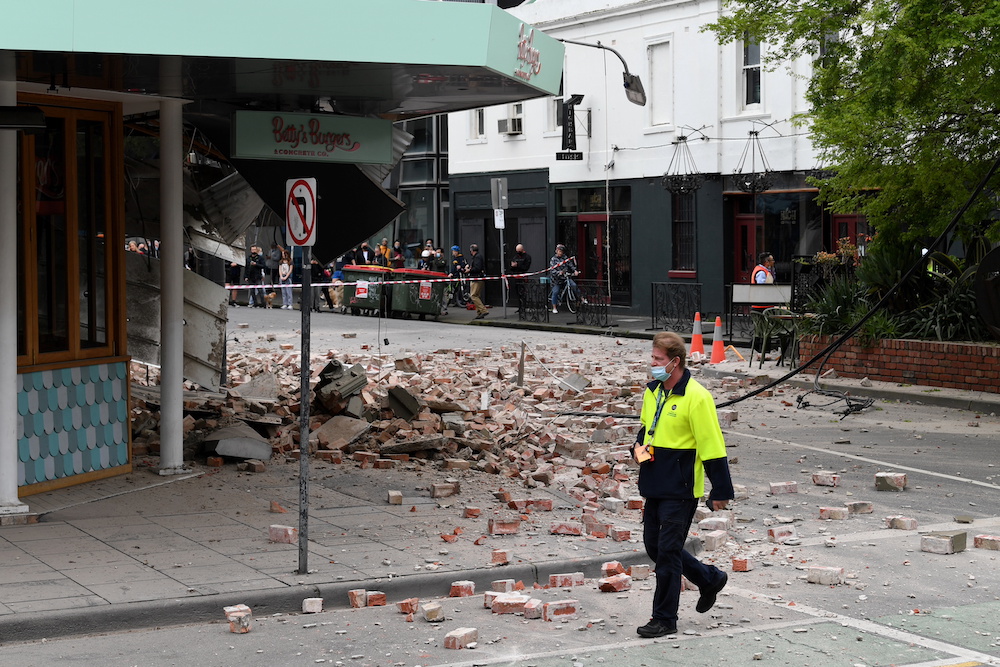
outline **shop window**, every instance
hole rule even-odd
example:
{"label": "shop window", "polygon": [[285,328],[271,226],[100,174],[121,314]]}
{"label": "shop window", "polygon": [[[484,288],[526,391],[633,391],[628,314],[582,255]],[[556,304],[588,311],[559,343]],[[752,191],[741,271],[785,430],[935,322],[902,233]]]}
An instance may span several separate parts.
{"label": "shop window", "polygon": [[19,293],[18,344],[19,362],[27,365],[118,354],[112,321],[114,283],[120,252],[109,251],[124,242],[119,226],[112,224],[113,174],[119,170],[119,160],[111,158],[119,143],[112,140],[112,128],[117,127],[111,110],[43,107],[47,121],[46,132],[20,138],[18,259]]}

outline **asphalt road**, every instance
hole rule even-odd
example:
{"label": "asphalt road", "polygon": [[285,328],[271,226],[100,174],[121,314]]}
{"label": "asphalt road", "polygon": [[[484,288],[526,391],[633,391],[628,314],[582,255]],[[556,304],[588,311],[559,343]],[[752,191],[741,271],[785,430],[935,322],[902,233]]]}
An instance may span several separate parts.
{"label": "asphalt road", "polygon": [[[293,614],[256,618],[252,633],[234,636],[223,622],[0,647],[0,659],[6,664],[206,665],[305,664],[375,665],[654,665],[677,662],[689,665],[747,664],[816,665],[1000,665],[1000,552],[972,548],[974,534],[1000,534],[1000,427],[999,417],[922,404],[882,402],[842,420],[828,408],[797,409],[794,398],[801,390],[786,389],[769,398],[754,398],[736,405],[740,419],[726,432],[735,483],[746,485],[750,498],[734,503],[736,525],[726,548],[701,554],[728,569],[730,555],[751,556],[757,565],[750,573],[734,573],[716,608],[704,616],[693,612],[697,592],[683,593],[679,636],[655,640],[639,640],[634,628],[647,620],[652,593],[651,581],[636,581],[627,593],[599,593],[593,581],[581,587],[536,592],[543,601],[572,598],[580,600],[580,618],[561,623],[494,615],[482,607],[482,597],[443,600],[447,617],[445,623],[408,622],[392,607],[330,611],[314,615]],[[649,341],[323,314],[313,314],[312,349],[389,354],[463,348],[570,345],[585,347],[594,361],[616,354],[646,362]],[[235,313],[231,323],[248,322],[250,329],[231,329],[231,351],[299,341],[298,312],[257,310]],[[955,555],[930,554],[920,551],[921,532],[959,529],[968,531],[969,549]],[[841,521],[819,520],[819,507],[840,506],[851,500],[873,501],[875,512]],[[480,637],[475,649],[443,649],[444,634],[459,627],[477,627]],[[806,583],[809,566],[843,567],[847,577],[843,585],[829,586]],[[876,492],[873,479],[877,471],[907,472],[908,486],[904,492]],[[768,543],[767,527],[793,525],[800,543],[792,546]],[[811,473],[822,469],[841,474],[840,487],[812,486]],[[916,518],[918,531],[885,529],[885,517],[894,515]],[[769,482],[798,481],[797,494],[768,495]],[[955,523],[963,515],[974,523]]]}

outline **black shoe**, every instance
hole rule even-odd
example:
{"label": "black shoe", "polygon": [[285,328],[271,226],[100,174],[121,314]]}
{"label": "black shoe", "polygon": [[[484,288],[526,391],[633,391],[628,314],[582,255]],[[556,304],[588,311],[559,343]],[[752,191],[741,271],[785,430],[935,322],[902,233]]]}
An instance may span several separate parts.
{"label": "black shoe", "polygon": [[714,605],[718,594],[726,585],[728,581],[728,575],[723,572],[722,577],[716,585],[711,587],[707,587],[700,591],[700,596],[696,606],[697,613],[705,613],[711,609]]}
{"label": "black shoe", "polygon": [[677,630],[676,623],[669,623],[655,619],[651,619],[649,623],[636,629],[639,637],[648,638],[662,637],[663,636],[677,634]]}
{"label": "black shoe", "polygon": [[474,319],[482,319],[488,316],[488,312],[483,312],[477,314]]}

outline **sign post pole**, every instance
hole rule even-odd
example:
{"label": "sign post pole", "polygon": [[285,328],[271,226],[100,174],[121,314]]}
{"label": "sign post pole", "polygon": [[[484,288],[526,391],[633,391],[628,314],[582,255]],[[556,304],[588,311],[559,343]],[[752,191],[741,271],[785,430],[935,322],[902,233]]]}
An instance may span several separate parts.
{"label": "sign post pole", "polygon": [[494,210],[494,218],[495,228],[499,230],[501,278],[502,301],[505,321],[507,317],[507,289],[504,233],[505,225],[505,217],[504,210],[508,208],[507,178],[492,178],[491,183],[491,197]]}
{"label": "sign post pole", "polygon": [[308,574],[308,518],[310,463],[311,459],[309,429],[310,405],[310,378],[311,374],[310,361],[310,323],[312,303],[311,272],[311,246],[304,246],[302,254],[302,289],[300,301],[301,323],[301,349],[299,455],[299,513],[298,574],[303,575]]}
{"label": "sign post pole", "polygon": [[310,364],[310,346],[312,295],[311,249],[315,242],[317,222],[316,207],[316,180],[311,178],[286,180],[286,241],[288,245],[301,247],[302,251],[300,312],[301,316],[301,329],[299,461],[299,524],[298,547],[298,574],[308,574],[308,541],[309,537],[308,520],[310,463],[311,459],[309,422],[311,393],[310,388],[311,369]]}

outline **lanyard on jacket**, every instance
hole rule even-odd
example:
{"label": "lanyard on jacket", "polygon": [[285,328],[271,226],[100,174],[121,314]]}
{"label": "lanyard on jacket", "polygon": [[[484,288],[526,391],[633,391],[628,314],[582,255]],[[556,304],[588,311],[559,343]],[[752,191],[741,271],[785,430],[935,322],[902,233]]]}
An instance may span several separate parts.
{"label": "lanyard on jacket", "polygon": [[652,442],[663,408],[667,402],[671,394],[670,392],[664,392],[662,385],[662,383],[659,388],[659,393],[656,400],[657,400],[656,408],[653,419],[647,434],[650,446],[653,446]]}

